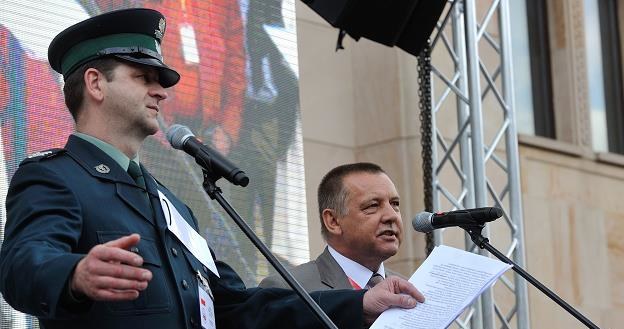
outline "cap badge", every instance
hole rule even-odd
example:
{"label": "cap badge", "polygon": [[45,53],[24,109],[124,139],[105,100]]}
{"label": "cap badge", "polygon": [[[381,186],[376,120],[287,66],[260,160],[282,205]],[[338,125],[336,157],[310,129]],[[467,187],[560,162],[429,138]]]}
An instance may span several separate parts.
{"label": "cap badge", "polygon": [[158,41],[154,40],[155,46],[155,48],[158,54],[161,55],[162,55],[162,52],[160,44],[159,45]]}
{"label": "cap badge", "polygon": [[155,37],[160,41],[162,41],[163,36],[164,36],[166,24],[164,18],[160,18],[158,25],[158,29],[156,30],[155,31]]}
{"label": "cap badge", "polygon": [[95,170],[100,173],[104,174],[108,174],[110,172],[110,168],[104,164],[100,164],[96,166],[95,165]]}

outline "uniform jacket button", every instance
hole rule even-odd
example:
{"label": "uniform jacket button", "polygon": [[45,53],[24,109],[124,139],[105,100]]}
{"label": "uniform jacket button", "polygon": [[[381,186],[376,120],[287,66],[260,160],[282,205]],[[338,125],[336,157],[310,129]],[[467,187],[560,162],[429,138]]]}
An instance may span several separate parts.
{"label": "uniform jacket button", "polygon": [[178,253],[177,249],[173,247],[172,246],[171,251],[174,257],[177,257]]}
{"label": "uniform jacket button", "polygon": [[182,285],[185,290],[188,289],[188,284],[186,280],[182,280]]}
{"label": "uniform jacket button", "polygon": [[49,313],[50,309],[49,308],[49,304],[46,302],[41,302],[40,305],[40,307],[43,313]]}
{"label": "uniform jacket button", "polygon": [[130,251],[134,253],[139,254],[139,248],[135,246],[134,246],[130,248]]}

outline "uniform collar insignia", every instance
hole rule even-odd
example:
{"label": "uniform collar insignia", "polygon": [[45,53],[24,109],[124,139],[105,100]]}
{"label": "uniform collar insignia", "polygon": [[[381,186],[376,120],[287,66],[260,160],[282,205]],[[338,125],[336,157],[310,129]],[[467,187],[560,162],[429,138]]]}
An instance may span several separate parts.
{"label": "uniform collar insignia", "polygon": [[110,168],[104,164],[100,164],[94,167],[97,172],[104,174],[108,174],[110,172]]}
{"label": "uniform collar insignia", "polygon": [[37,157],[40,157],[49,155],[53,153],[52,151],[44,151],[40,152],[36,152],[29,155],[26,157],[29,159]]}

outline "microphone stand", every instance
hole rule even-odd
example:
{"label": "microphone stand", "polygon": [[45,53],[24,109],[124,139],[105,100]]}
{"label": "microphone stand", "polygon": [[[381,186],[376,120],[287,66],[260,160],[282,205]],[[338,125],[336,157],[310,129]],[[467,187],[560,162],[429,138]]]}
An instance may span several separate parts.
{"label": "microphone stand", "polygon": [[257,236],[253,231],[228,202],[221,193],[221,189],[214,183],[221,177],[208,170],[203,169],[204,180],[203,185],[204,189],[211,199],[216,200],[221,206],[241,229],[248,238],[264,256],[285,280],[292,289],[301,297],[308,308],[314,313],[327,329],[338,329],[336,326],[327,315],[303,288],[300,284],[283,266],[279,261],[271,252],[268,248]]}
{"label": "microphone stand", "polygon": [[512,265],[512,269],[547,296],[589,328],[596,329],[601,329],[587,318],[557,295],[545,286],[523,269],[495,248],[489,243],[489,239],[483,237],[481,233],[485,225],[481,224],[482,225],[475,225],[459,226],[467,231],[473,242],[482,249],[485,249],[502,261],[508,264]]}

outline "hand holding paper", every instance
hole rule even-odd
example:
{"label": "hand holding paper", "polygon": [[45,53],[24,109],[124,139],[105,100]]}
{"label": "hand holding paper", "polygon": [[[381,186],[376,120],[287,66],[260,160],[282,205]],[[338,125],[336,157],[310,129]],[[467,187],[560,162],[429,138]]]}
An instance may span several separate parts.
{"label": "hand holding paper", "polygon": [[371,329],[401,329],[405,328],[440,329],[448,327],[456,317],[486,289],[492,285],[512,265],[493,259],[446,246],[438,246],[412,276],[409,281],[421,291],[426,298],[425,302],[411,309],[402,309],[394,308],[386,311],[372,324]]}
{"label": "hand holding paper", "polygon": [[391,307],[412,308],[418,303],[424,302],[423,294],[405,280],[396,276],[387,278],[365,293],[363,301],[364,315],[365,323],[369,324],[383,312]]}

